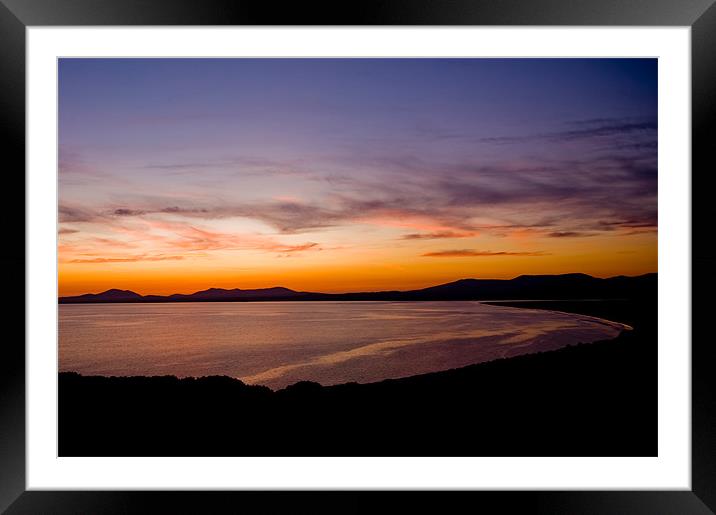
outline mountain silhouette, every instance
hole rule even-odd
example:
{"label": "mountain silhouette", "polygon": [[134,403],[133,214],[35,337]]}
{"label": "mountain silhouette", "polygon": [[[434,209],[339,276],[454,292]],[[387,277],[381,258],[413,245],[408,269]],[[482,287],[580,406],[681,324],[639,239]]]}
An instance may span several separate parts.
{"label": "mountain silhouette", "polygon": [[165,300],[169,301],[173,300],[177,301],[201,301],[224,300],[239,300],[263,298],[268,299],[293,297],[302,295],[301,293],[282,287],[272,287],[263,289],[248,289],[244,290],[237,288],[233,289],[211,288],[190,294],[174,294],[167,297],[157,296],[145,296],[145,300],[157,299],[159,301]]}
{"label": "mountain silhouette", "polygon": [[537,275],[522,275],[510,280],[496,280],[466,279],[411,292],[404,292],[402,296],[417,299],[424,297],[439,300],[471,300],[495,300],[518,299],[523,300],[546,299],[568,299],[631,298],[656,291],[657,273],[633,277],[622,276],[603,279],[590,276],[585,274]]}
{"label": "mountain silhouette", "polygon": [[281,287],[273,287],[262,289],[233,289],[211,288],[190,294],[174,294],[166,296],[154,295],[143,296],[137,293],[127,290],[112,289],[96,294],[87,294],[76,296],[59,298],[59,303],[101,303],[124,302],[180,302],[217,301],[274,300],[284,300],[304,295],[305,294]]}
{"label": "mountain silhouette", "polygon": [[313,292],[299,292],[283,287],[275,287],[260,289],[231,289],[211,288],[190,294],[154,295],[143,296],[132,291],[113,289],[100,293],[58,298],[60,303],[162,302],[274,301],[360,300],[382,300],[386,301],[419,300],[516,300],[641,298],[656,294],[658,275],[654,273],[631,277],[619,276],[602,279],[579,273],[554,275],[521,275],[510,280],[494,279],[463,279],[422,289],[405,291],[386,291],[330,294]]}
{"label": "mountain silhouette", "polygon": [[142,296],[130,290],[111,289],[97,294],[90,293],[74,297],[67,297],[70,299],[75,299],[76,302],[120,302],[142,300]]}

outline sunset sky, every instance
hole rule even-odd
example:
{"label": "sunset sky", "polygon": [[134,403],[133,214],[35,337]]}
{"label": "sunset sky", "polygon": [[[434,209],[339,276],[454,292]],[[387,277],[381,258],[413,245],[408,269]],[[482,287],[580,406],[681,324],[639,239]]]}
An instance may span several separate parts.
{"label": "sunset sky", "polygon": [[522,274],[582,272],[600,277],[657,272],[657,61],[653,59],[60,59],[59,68],[59,295],[73,295],[121,287],[145,294],[187,293],[210,287],[245,288],[284,286],[298,290],[331,292],[418,288],[463,278],[509,278]]}

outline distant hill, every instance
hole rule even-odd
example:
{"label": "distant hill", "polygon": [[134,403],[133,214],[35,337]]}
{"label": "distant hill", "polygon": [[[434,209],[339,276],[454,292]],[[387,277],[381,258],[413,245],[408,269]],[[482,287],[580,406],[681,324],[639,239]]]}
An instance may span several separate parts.
{"label": "distant hill", "polygon": [[211,288],[190,294],[174,294],[166,296],[154,295],[143,296],[132,291],[112,289],[100,293],[58,298],[60,303],[102,303],[125,302],[190,302],[225,301],[274,300],[287,300],[306,295],[280,286],[262,289],[249,289],[243,290],[238,288],[232,289]]}
{"label": "distant hill", "polygon": [[651,294],[656,295],[657,273],[633,277],[621,276],[603,279],[583,274],[539,275],[522,275],[510,280],[497,280],[465,279],[416,291],[403,293],[406,299],[416,299],[453,300],[457,299],[497,300],[572,299],[632,298],[646,296]]}
{"label": "distant hill", "polygon": [[58,298],[60,303],[192,302],[252,301],[285,301],[352,300],[390,300],[394,301],[409,300],[469,300],[602,299],[626,298],[632,299],[656,297],[658,277],[656,273],[632,277],[618,276],[604,279],[576,273],[556,275],[522,275],[509,280],[489,279],[465,279],[417,290],[368,292],[333,294],[295,291],[284,287],[276,287],[261,289],[228,289],[212,288],[189,294],[175,294],[166,296],[152,295],[143,296],[128,290],[111,289],[101,293]]}
{"label": "distant hill", "polygon": [[249,289],[243,290],[238,288],[232,289],[211,288],[190,294],[174,294],[167,297],[159,296],[148,296],[144,297],[144,301],[224,301],[256,299],[279,299],[292,298],[303,295],[301,292],[297,292],[283,287],[273,287],[262,289]]}
{"label": "distant hill", "polygon": [[60,297],[60,302],[78,302],[82,303],[105,302],[128,302],[142,300],[142,296],[132,291],[128,290],[111,289],[104,292],[96,294],[90,293],[73,297]]}

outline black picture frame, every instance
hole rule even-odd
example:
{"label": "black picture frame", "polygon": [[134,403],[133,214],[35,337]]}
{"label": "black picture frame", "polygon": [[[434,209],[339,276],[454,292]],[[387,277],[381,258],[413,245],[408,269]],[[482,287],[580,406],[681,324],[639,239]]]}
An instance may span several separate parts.
{"label": "black picture frame", "polygon": [[[34,26],[135,25],[556,25],[687,26],[691,28],[692,114],[692,278],[692,338],[692,487],[691,491],[477,492],[427,498],[422,493],[412,496],[426,509],[433,503],[443,511],[467,500],[475,507],[499,506],[501,512],[552,513],[608,513],[689,514],[716,512],[716,383],[711,370],[714,354],[707,331],[708,295],[716,284],[716,261],[708,246],[709,223],[716,219],[716,203],[706,198],[716,161],[712,140],[716,135],[716,0],[367,0],[352,3],[294,2],[279,6],[267,1],[223,0],[0,0],[0,132],[4,150],[5,186],[16,205],[8,208],[3,227],[9,244],[0,257],[12,300],[3,310],[7,329],[23,321],[25,304],[18,299],[25,268],[25,224],[18,219],[24,211],[25,123],[25,29]],[[249,500],[262,502],[264,512],[278,512],[277,503],[289,501],[293,509],[318,509],[315,498],[307,492],[134,492],[25,491],[25,350],[24,327],[17,336],[6,330],[0,361],[0,509],[12,513],[167,513],[237,511]],[[374,504],[375,492],[341,504],[348,512]]]}

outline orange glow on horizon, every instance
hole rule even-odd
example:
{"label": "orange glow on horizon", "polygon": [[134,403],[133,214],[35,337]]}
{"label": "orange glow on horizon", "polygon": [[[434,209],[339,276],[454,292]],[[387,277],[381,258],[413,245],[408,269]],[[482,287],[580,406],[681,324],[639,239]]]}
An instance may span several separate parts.
{"label": "orange glow on horizon", "polygon": [[[616,236],[552,240],[529,238],[524,234],[501,239],[502,248],[508,241],[516,254],[524,248],[539,248],[545,255],[506,255],[467,257],[426,257],[422,255],[432,249],[447,247],[445,242],[403,242],[398,246],[361,251],[348,248],[325,249],[318,252],[305,251],[292,254],[258,253],[247,250],[206,255],[178,254],[181,259],[165,259],[150,261],[87,262],[75,263],[62,258],[66,252],[61,249],[59,271],[59,296],[66,296],[100,292],[112,288],[131,290],[141,294],[155,294],[190,293],[212,287],[249,289],[281,286],[300,291],[335,293],[344,292],[417,289],[465,278],[485,278],[508,279],[524,274],[555,274],[579,272],[599,277],[622,275],[638,275],[657,271],[656,232],[632,236]],[[465,242],[460,239],[459,247],[476,247],[476,242]]]}

